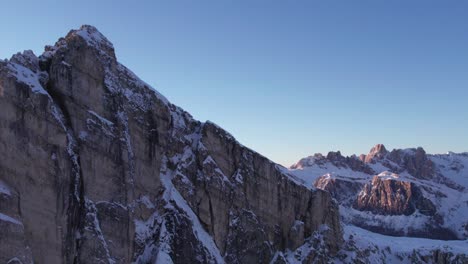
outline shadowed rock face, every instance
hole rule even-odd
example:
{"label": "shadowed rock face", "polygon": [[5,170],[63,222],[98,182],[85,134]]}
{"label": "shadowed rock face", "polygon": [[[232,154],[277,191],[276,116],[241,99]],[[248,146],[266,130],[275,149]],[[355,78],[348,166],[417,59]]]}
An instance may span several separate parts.
{"label": "shadowed rock face", "polygon": [[435,170],[433,162],[427,157],[426,153],[423,148],[419,147],[416,149],[412,149],[408,151],[398,150],[393,150],[388,156],[389,160],[393,161],[398,164],[400,164],[412,175],[418,178],[423,179],[429,179],[433,178],[435,174]]}
{"label": "shadowed rock face", "polygon": [[334,198],[341,204],[351,205],[355,202],[356,198],[356,194],[360,192],[364,184],[357,182],[341,178],[331,178],[327,176],[321,176],[315,181],[314,186],[317,188],[328,191],[332,196]]}
{"label": "shadowed rock face", "polygon": [[296,183],[276,164],[240,144],[227,132],[210,122],[200,123],[183,110],[171,104],[117,61],[112,44],[92,26],[84,26],[78,30],[72,31],[53,46],[48,46],[40,59],[30,52],[15,55],[11,61],[0,61],[0,153],[0,234],[0,262],[43,263],[169,263],[269,263],[277,253],[295,249],[306,243],[317,245],[324,254],[309,253],[309,261],[325,261],[337,252],[342,242],[342,236],[337,205],[326,191],[310,189]]}

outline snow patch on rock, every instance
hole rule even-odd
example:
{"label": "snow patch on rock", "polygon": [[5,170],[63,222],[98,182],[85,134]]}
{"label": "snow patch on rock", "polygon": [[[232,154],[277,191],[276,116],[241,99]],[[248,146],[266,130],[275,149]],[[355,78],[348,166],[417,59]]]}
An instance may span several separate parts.
{"label": "snow patch on rock", "polygon": [[3,221],[11,223],[17,225],[23,226],[22,222],[14,218],[9,216],[2,213],[0,213],[0,221]]}
{"label": "snow patch on rock", "polygon": [[[161,180],[165,188],[165,191],[163,195],[164,199],[168,202],[168,206],[170,207],[172,202],[178,207],[184,211],[191,221],[194,234],[197,238],[203,245],[207,249],[211,256],[215,259],[216,263],[224,263],[224,260],[219,251],[213,239],[205,230],[196,215],[179,192],[174,186],[172,182],[174,175],[173,171],[172,171],[166,167],[162,169]],[[167,160],[167,157],[163,158]]]}
{"label": "snow patch on rock", "polygon": [[11,191],[9,187],[4,182],[0,180],[0,194],[4,194],[8,196],[11,196]]}

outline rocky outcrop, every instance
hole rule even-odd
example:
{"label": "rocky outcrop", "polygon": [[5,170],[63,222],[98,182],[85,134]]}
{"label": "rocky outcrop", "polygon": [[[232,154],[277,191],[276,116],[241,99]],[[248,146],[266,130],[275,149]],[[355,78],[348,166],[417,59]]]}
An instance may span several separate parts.
{"label": "rocky outcrop", "polygon": [[92,26],[85,26],[73,31],[50,47],[38,59],[31,51],[15,55],[10,61],[0,61],[0,152],[4,153],[0,164],[0,262],[13,263],[143,263],[267,263],[282,252],[313,244],[318,250],[310,250],[307,258],[311,261],[326,260],[338,252],[342,239],[338,208],[328,192],[305,187],[292,178],[279,166],[240,144],[228,133],[211,122],[202,123],[195,120],[187,113],[169,102],[117,61],[112,44]]}
{"label": "rocky outcrop", "polygon": [[420,188],[411,182],[392,179],[383,179],[379,176],[374,176],[371,183],[365,185],[359,193],[353,207],[359,210],[372,212],[376,214],[389,215],[409,215],[414,213],[416,209],[424,215],[434,215],[436,211],[434,204],[423,196]]}
{"label": "rocky outcrop", "polygon": [[360,211],[370,212],[375,215],[388,216],[407,216],[414,215],[417,217],[427,219],[422,228],[417,226],[408,226],[402,230],[389,225],[377,225],[367,223],[358,217],[351,221],[357,226],[365,228],[372,231],[387,235],[420,237],[447,240],[455,240],[459,238],[450,228],[444,227],[444,220],[431,200],[425,197],[423,187],[417,185],[412,182],[402,180],[385,178],[385,174],[374,177],[370,183],[366,184],[358,194],[352,207]]}
{"label": "rocky outcrop", "polygon": [[397,173],[407,172],[413,176],[420,179],[432,179],[436,174],[434,163],[429,158],[423,148],[419,147],[410,149],[395,149],[390,152],[387,150],[383,144],[376,144],[367,155],[361,155],[360,158],[363,162],[374,164],[380,162],[392,172]]}
{"label": "rocky outcrop", "polygon": [[415,149],[401,150],[394,150],[388,154],[388,159],[400,165],[405,169],[412,175],[417,178],[424,179],[429,179],[433,178],[435,174],[435,170],[433,162],[427,157],[426,153],[423,148],[419,147]]}
{"label": "rocky outcrop", "polygon": [[374,161],[374,159],[379,160],[384,158],[388,153],[388,152],[383,144],[378,144],[372,148],[369,153],[370,154],[367,154],[363,160],[364,162],[369,163]]}
{"label": "rocky outcrop", "polygon": [[307,157],[302,159],[298,162],[290,167],[290,169],[303,169],[312,166],[316,165],[326,167],[328,162],[335,166],[341,168],[348,168],[355,171],[358,171],[371,174],[375,172],[360,158],[354,155],[345,158],[340,151],[333,152],[333,151],[328,153],[326,157],[319,153],[317,153],[312,156]]}
{"label": "rocky outcrop", "polygon": [[339,203],[344,205],[351,206],[356,200],[356,194],[360,192],[364,184],[356,181],[351,180],[341,177],[331,177],[328,175],[319,177],[315,182],[314,185],[317,188],[330,192],[333,198],[335,198]]}
{"label": "rocky outcrop", "polygon": [[338,152],[329,152],[327,155],[326,159],[336,166],[338,167],[349,168],[355,171],[359,171],[369,173],[373,173],[373,170],[369,167],[357,157],[353,155],[353,156],[346,157],[342,156],[341,151],[336,151]]}

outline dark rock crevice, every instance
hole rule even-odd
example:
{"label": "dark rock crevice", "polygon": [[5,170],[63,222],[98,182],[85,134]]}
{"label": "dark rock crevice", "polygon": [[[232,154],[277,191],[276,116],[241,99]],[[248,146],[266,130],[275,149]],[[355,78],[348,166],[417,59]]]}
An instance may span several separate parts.
{"label": "dark rock crevice", "polygon": [[79,144],[73,132],[71,117],[65,103],[64,95],[57,89],[51,81],[48,81],[45,87],[51,98],[52,102],[63,117],[60,121],[63,123],[65,131],[67,134],[68,153],[70,156],[71,170],[71,174],[74,178],[70,180],[68,197],[67,220],[67,230],[64,254],[67,263],[79,263],[80,241],[80,237],[76,234],[83,234],[84,220],[86,212],[84,192],[83,173],[81,166],[79,151]]}

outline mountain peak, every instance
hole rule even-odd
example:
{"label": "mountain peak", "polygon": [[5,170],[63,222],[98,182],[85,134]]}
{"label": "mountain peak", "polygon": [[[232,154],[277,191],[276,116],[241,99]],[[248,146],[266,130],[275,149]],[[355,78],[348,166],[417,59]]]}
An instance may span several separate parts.
{"label": "mountain peak", "polygon": [[89,45],[97,46],[101,46],[111,48],[113,49],[113,45],[96,27],[89,25],[83,25],[77,30],[72,30],[67,34],[66,38],[69,38],[73,36],[79,36],[83,38]]}
{"label": "mountain peak", "polygon": [[85,45],[94,49],[98,51],[100,55],[103,55],[111,58],[115,60],[116,59],[113,45],[96,27],[89,25],[82,25],[79,29],[75,29],[70,31],[64,38],[60,38],[53,47],[49,45],[45,47],[45,51],[41,57],[46,58],[53,56],[58,49],[63,48],[77,47]]}
{"label": "mountain peak", "polygon": [[367,154],[365,158],[365,162],[371,162],[375,157],[380,158],[384,157],[388,152],[384,145],[382,144],[377,144],[370,150],[369,154]]}

